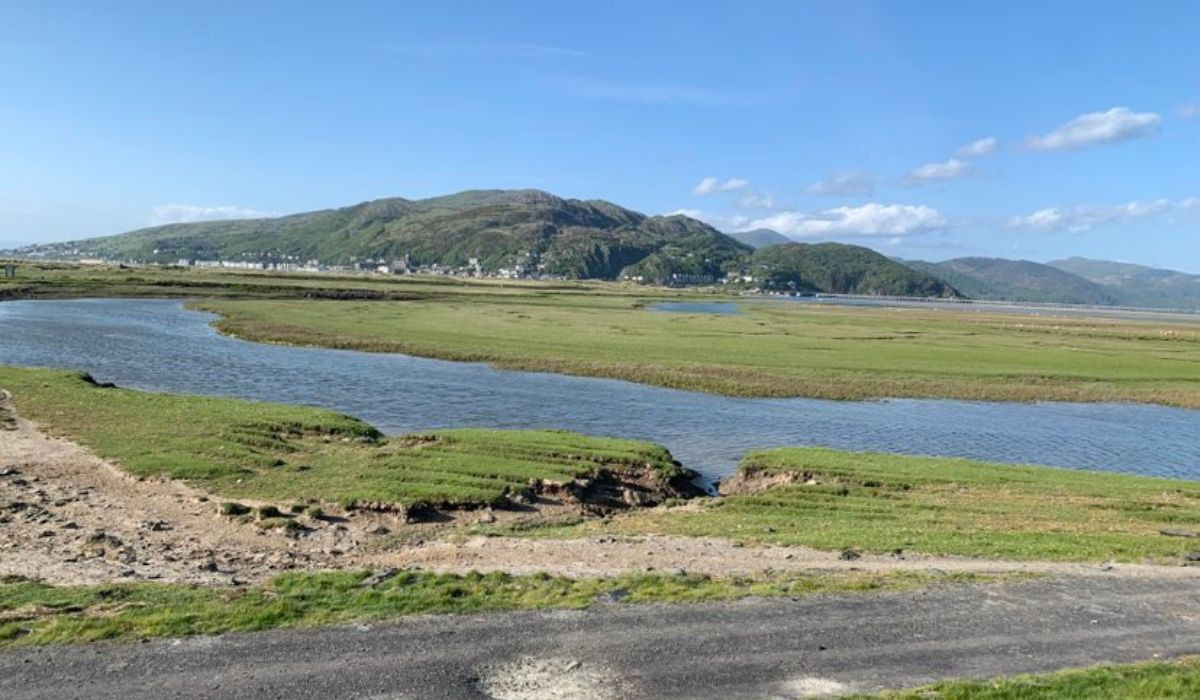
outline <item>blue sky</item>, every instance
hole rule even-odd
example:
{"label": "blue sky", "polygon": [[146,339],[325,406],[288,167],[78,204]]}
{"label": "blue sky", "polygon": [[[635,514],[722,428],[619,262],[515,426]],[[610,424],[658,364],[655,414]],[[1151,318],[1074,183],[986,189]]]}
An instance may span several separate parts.
{"label": "blue sky", "polygon": [[564,196],[606,199],[650,214],[687,210],[725,230],[768,225],[801,240],[852,241],[905,257],[1006,256],[1042,260],[1076,254],[1200,271],[1200,2],[1054,2],[604,2],[384,3],[344,2],[0,2],[0,245],[108,234],[160,222],[318,209],[387,196],[423,197],[472,188],[541,188]]}

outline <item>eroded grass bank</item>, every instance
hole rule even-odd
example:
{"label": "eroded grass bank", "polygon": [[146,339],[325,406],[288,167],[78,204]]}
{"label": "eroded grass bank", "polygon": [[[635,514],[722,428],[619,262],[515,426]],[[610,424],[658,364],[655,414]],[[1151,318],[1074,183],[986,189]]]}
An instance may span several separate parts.
{"label": "eroded grass bank", "polygon": [[[318,409],[215,398],[150,393],[99,387],[68,371],[0,368],[0,387],[10,391],[19,412],[50,431],[81,443],[136,475],[179,478],[223,497],[252,499],[280,505],[318,503],[480,505],[509,503],[532,484],[568,484],[605,473],[631,473],[649,490],[626,505],[648,506],[693,494],[686,487],[692,473],[674,462],[665,448],[649,443],[549,431],[455,430],[388,440],[358,419]],[[1200,546],[1200,482],[940,458],[847,452],[815,448],[786,448],[753,452],[744,459],[739,476],[724,485],[725,498],[696,500],[679,507],[637,508],[614,520],[532,529],[535,534],[569,536],[602,532],[722,537],[745,541],[879,552],[915,552],[1028,560],[1180,562]]]}
{"label": "eroded grass bank", "polygon": [[647,442],[595,437],[554,430],[516,431],[463,429],[389,439],[361,420],[321,409],[220,398],[153,393],[98,386],[81,374],[64,371],[0,367],[0,387],[10,392],[19,413],[51,432],[82,444],[139,477],[160,476],[183,480],[220,497],[286,503],[370,504],[374,507],[427,505],[452,507],[500,504],[534,484],[563,484],[608,473],[625,473],[662,488],[664,494],[683,493],[694,474],[678,465],[665,448]]}
{"label": "eroded grass bank", "polygon": [[585,523],[567,529],[532,531],[547,535],[593,533],[601,529],[630,534],[648,533],[724,537],[751,542],[858,550],[877,553],[908,552],[1024,560],[1181,562],[1200,545],[1200,482],[1151,478],[1054,468],[1007,465],[957,459],[850,452],[816,448],[785,448],[753,452],[745,457],[736,477],[721,488],[728,496],[693,505],[629,514],[607,524]]}

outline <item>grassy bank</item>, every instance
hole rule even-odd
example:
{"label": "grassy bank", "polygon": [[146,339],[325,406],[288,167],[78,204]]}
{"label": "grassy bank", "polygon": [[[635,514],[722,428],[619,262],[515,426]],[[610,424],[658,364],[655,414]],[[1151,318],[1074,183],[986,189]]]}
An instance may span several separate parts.
{"label": "grassy bank", "polygon": [[408,302],[266,301],[219,300],[198,305],[223,315],[216,325],[226,333],[253,340],[411,354],[444,359],[488,362],[503,368],[616,378],[670,387],[731,395],[847,399],[886,397],[939,397],[985,400],[1135,401],[1200,408],[1200,326],[1088,319],[1058,319],[942,310],[830,307],[762,301],[742,303],[743,313],[734,315],[670,314],[649,310],[646,298],[576,294],[547,295],[509,294],[456,299],[416,299]]}
{"label": "grassy bank", "polygon": [[648,533],[726,537],[752,542],[805,545],[828,550],[856,549],[879,553],[902,551],[1029,560],[1098,561],[1108,560],[1180,562],[1189,551],[1200,550],[1200,540],[1161,535],[1164,527],[1200,532],[1200,483],[1051,468],[991,464],[965,460],[847,452],[813,448],[792,448],[758,451],[746,456],[740,470],[748,491],[686,508],[661,509],[620,517],[611,524],[586,523],[569,530],[573,535],[605,528],[628,534]]}
{"label": "grassy bank", "polygon": [[626,602],[693,602],[727,600],[752,596],[794,596],[818,593],[843,593],[914,589],[936,584],[987,582],[1000,579],[993,577],[908,573],[886,574],[822,574],[752,579],[713,578],[696,575],[641,574],[609,579],[575,579],[545,575],[513,576],[501,573],[455,575],[405,571],[373,585],[363,585],[370,572],[288,573],[262,586],[247,588],[216,588],[148,583],[53,587],[29,581],[16,581],[0,584],[0,648],[19,646],[183,636],[380,620],[415,614],[562,608],[581,609],[604,599]]}
{"label": "grassy bank", "polygon": [[[914,700],[931,697],[946,700],[1140,700],[1192,699],[1200,696],[1200,658],[1195,656],[1168,662],[1110,665],[1047,674],[1031,675],[985,681],[957,681],[940,683],[918,689],[869,697],[891,700]],[[856,700],[867,700],[868,696],[851,696]]]}
{"label": "grassy bank", "polygon": [[[358,419],[318,409],[217,398],[150,393],[99,387],[68,371],[0,368],[0,387],[11,392],[18,411],[50,432],[75,440],[140,477],[162,476],[184,480],[220,497],[286,506],[313,503],[428,504],[445,505],[497,503],[537,479],[556,482],[628,466],[668,480],[686,480],[689,473],[656,444],[553,431],[450,430],[389,440]],[[1177,561],[1199,547],[1196,539],[1164,536],[1161,529],[1200,530],[1200,483],[1061,469],[993,464],[953,459],[850,452],[813,448],[759,450],[745,457],[731,495],[678,508],[661,508],[630,514],[608,523],[587,522],[571,527],[543,530],[539,534],[592,534],[602,529],[628,534],[653,533],[734,538],[738,540],[887,553],[895,550],[1015,559]]]}
{"label": "grassy bank", "polygon": [[645,442],[593,437],[560,431],[449,430],[389,440],[358,419],[319,409],[218,398],[151,393],[98,387],[72,372],[0,367],[0,388],[10,391],[19,414],[39,423],[46,431],[77,441],[137,476],[163,476],[183,480],[224,497],[276,502],[297,501],[452,504],[493,502],[537,479],[562,482],[603,469],[633,465],[669,478],[687,475],[664,448]]}

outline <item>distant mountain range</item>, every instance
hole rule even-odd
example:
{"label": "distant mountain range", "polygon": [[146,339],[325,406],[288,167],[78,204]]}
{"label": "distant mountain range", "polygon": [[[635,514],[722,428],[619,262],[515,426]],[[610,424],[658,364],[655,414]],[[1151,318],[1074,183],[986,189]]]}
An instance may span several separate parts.
{"label": "distant mountain range", "polygon": [[907,266],[926,272],[954,286],[969,298],[1035,302],[1049,302],[1096,305],[1115,305],[1121,303],[1119,295],[1099,285],[1071,273],[1043,264],[1030,261],[998,258],[966,257],[935,263],[920,261],[904,261]]}
{"label": "distant mountain range", "polygon": [[968,298],[1015,301],[1061,303],[1190,310],[1200,310],[1200,276],[1122,263],[1076,258],[1041,263],[1000,258],[966,257],[936,263],[906,260],[900,261],[909,267],[929,274],[954,287]]}
{"label": "distant mountain range", "polygon": [[1132,264],[1074,257],[1052,261],[1048,265],[1079,276],[1118,293],[1123,303],[1127,305],[1172,308],[1200,309],[1200,275],[1190,274]]}
{"label": "distant mountain range", "polygon": [[[1200,275],[1132,264],[1075,257],[1042,263],[1025,260],[979,257],[963,257],[935,263],[916,260],[896,260],[911,269],[925,273],[967,298],[1027,302],[1060,303],[1189,310],[1200,310]],[[754,257],[760,258],[767,250],[792,242],[785,236],[768,228],[729,234],[735,239],[757,250]],[[812,270],[807,270],[808,279],[813,279]]]}
{"label": "distant mountain range", "polygon": [[412,267],[471,274],[588,279],[627,279],[660,284],[705,284],[724,280],[742,286],[784,291],[944,297],[1188,309],[1200,309],[1200,275],[1076,257],[1044,263],[997,258],[967,257],[938,262],[894,260],[864,247],[834,243],[801,244],[767,228],[727,235],[698,220],[681,215],[648,216],[605,201],[568,199],[537,190],[475,190],[422,200],[382,199],[345,207],[272,218],[170,224],[105,237],[34,247],[34,252],[52,257],[58,253],[163,263],[197,260],[256,262],[317,260],[326,265],[406,259]]}

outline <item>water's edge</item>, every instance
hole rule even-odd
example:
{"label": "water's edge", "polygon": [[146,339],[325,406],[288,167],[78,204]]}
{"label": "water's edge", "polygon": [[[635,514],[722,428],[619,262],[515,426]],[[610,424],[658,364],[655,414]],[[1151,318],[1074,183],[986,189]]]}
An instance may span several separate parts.
{"label": "water's edge", "polygon": [[844,449],[952,456],[994,461],[1095,469],[1191,479],[1200,478],[1200,440],[1188,437],[1200,431],[1200,411],[1139,404],[1003,403],[929,399],[889,399],[860,402],[729,397],[656,387],[618,380],[502,370],[480,363],[464,363],[402,355],[259,343],[222,335],[211,325],[217,315],[184,308],[184,300],[94,299],[58,301],[11,301],[0,306],[0,364],[61,367],[89,371],[98,379],[137,389],[226,396],[319,406],[357,415],[391,434],[449,427],[560,428],[591,434],[651,440],[665,445],[682,462],[713,480],[731,473],[740,457],[750,449],[790,445],[819,445]]}

